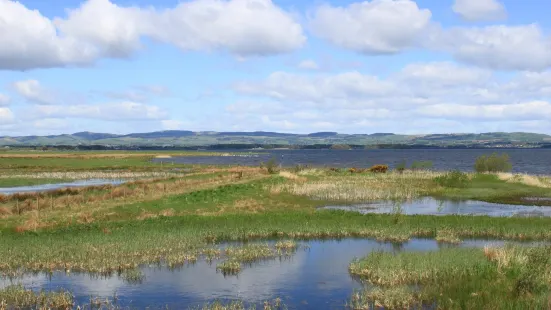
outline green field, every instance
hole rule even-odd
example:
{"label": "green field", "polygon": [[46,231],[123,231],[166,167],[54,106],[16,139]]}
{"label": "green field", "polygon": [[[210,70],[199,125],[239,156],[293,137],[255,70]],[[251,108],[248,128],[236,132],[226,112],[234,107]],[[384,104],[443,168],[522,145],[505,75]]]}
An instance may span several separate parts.
{"label": "green field", "polygon": [[[443,242],[455,243],[474,238],[523,241],[534,240],[551,241],[551,218],[495,218],[484,216],[407,216],[400,213],[362,215],[354,212],[318,210],[320,206],[388,199],[398,202],[427,196],[520,204],[523,197],[551,197],[550,179],[542,177],[516,176],[509,174],[466,174],[419,171],[376,173],[331,169],[298,169],[268,172],[267,168],[245,167],[195,167],[191,173],[175,174],[162,167],[147,163],[142,157],[117,159],[95,158],[2,158],[1,185],[14,186],[31,179],[7,178],[14,174],[36,174],[38,169],[44,173],[49,169],[64,176],[81,176],[113,173],[113,166],[134,178],[126,184],[38,194],[0,197],[0,274],[13,277],[35,272],[70,271],[109,275],[116,271],[129,270],[125,277],[139,279],[140,275],[136,268],[144,264],[164,262],[171,266],[182,265],[210,255],[227,255],[227,260],[218,267],[222,270],[239,272],[240,262],[276,256],[278,248],[265,247],[236,249],[224,254],[217,246],[227,241],[236,241],[278,239],[281,247],[293,248],[296,240],[327,238],[370,238],[383,241],[403,242],[413,238],[433,238]],[[488,308],[497,303],[507,308],[537,308],[547,304],[550,289],[547,275],[551,265],[542,257],[551,255],[551,248],[543,247],[530,251],[516,248],[494,249],[455,249],[431,253],[376,254],[351,262],[350,273],[378,285],[375,290],[352,292],[349,303],[359,309],[371,302],[378,302],[392,308],[436,302],[445,309]],[[529,266],[521,259],[504,267],[498,257],[526,257],[536,262]],[[11,294],[26,294],[23,288],[12,288]],[[422,291],[410,291],[411,284],[422,285]],[[142,171],[144,163],[152,169]]]}

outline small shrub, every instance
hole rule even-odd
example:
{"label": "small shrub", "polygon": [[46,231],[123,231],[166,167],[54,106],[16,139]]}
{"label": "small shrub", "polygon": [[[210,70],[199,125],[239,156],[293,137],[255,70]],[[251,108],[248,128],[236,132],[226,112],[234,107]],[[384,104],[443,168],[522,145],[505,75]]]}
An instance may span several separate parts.
{"label": "small shrub", "polygon": [[474,167],[475,171],[480,173],[489,172],[507,172],[511,171],[512,167],[508,154],[504,153],[500,155],[496,153],[492,153],[491,155],[485,155],[479,156],[476,160]]}
{"label": "small shrub", "polygon": [[444,187],[457,188],[461,188],[466,187],[469,181],[469,178],[467,174],[462,172],[458,170],[456,170],[447,173],[441,176],[436,177],[434,180],[437,184]]}
{"label": "small shrub", "polygon": [[376,173],[386,173],[388,170],[388,166],[386,165],[375,165],[369,168],[369,172]]}
{"label": "small shrub", "polygon": [[278,171],[277,167],[278,165],[276,160],[273,156],[268,162],[266,162],[265,166],[269,174],[276,174]]}
{"label": "small shrub", "polygon": [[397,164],[395,168],[395,170],[399,172],[399,173],[403,173],[405,171],[406,167],[406,165],[407,165],[405,160],[403,160]]}
{"label": "small shrub", "polygon": [[307,165],[297,164],[294,168],[294,172],[297,173],[298,173],[309,168],[309,166]]}

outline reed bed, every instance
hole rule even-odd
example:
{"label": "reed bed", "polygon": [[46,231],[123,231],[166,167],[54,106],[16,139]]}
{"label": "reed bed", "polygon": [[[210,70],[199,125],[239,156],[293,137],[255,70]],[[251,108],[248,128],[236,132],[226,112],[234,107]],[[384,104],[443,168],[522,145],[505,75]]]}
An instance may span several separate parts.
{"label": "reed bed", "polygon": [[238,247],[228,247],[221,252],[227,259],[227,260],[218,264],[216,268],[225,274],[225,275],[230,274],[234,275],[239,273],[242,269],[244,263],[249,265],[264,260],[289,256],[295,253],[299,245],[294,241],[286,240],[284,241],[278,241],[273,247],[268,244],[249,244]]}
{"label": "reed bed", "polygon": [[217,301],[193,308],[189,309],[198,310],[254,310],[258,309],[269,310],[278,310],[287,309],[280,298],[274,298],[276,299],[264,301],[261,305],[255,304],[246,304],[244,301],[240,300],[225,302],[221,301]]}
{"label": "reed bed", "polygon": [[525,185],[543,188],[551,188],[551,176],[543,176],[523,174],[501,173],[496,173],[499,179],[507,182],[524,184]]}
{"label": "reed bed", "polygon": [[400,287],[386,288],[375,288],[358,292],[354,292],[347,304],[347,308],[354,310],[368,310],[385,308],[383,309],[416,309],[421,308],[422,302],[420,296],[409,287],[405,286],[398,286]]}
{"label": "reed bed", "polygon": [[349,267],[349,271],[352,275],[357,276],[374,285],[391,287],[403,285],[420,284],[444,278],[451,274],[464,272],[468,273],[479,267],[480,262],[485,262],[490,265],[485,259],[484,253],[479,249],[447,249],[434,252],[418,253],[402,253],[395,255],[391,253],[376,252],[372,253],[363,259],[352,262]]}
{"label": "reed bed", "polygon": [[55,292],[51,292],[43,291],[37,292],[27,289],[20,285],[13,286],[9,286],[3,289],[0,289],[0,310],[9,309],[38,309],[42,310],[53,309],[72,309],[74,305],[73,296],[69,292],[62,290]]}
{"label": "reed bed", "polygon": [[427,171],[415,171],[417,172],[380,174],[374,173],[368,173],[349,176],[329,176],[321,179],[313,180],[306,182],[296,182],[277,185],[270,190],[274,193],[279,193],[284,192],[296,195],[309,197],[314,199],[332,201],[343,201],[354,202],[376,200],[404,200],[413,199],[418,197],[424,195],[432,189],[432,181],[435,177],[440,175],[440,173]]}
{"label": "reed bed", "polygon": [[349,269],[352,274],[378,286],[373,289],[367,289],[353,294],[350,301],[351,309],[369,309],[373,306],[395,309],[433,307],[440,309],[540,309],[549,308],[551,295],[550,291],[551,285],[551,247],[516,246],[508,245],[504,247],[487,247],[483,249],[446,249],[435,252],[421,253],[417,252],[403,253],[396,255],[389,253],[373,253],[365,258],[352,262]]}

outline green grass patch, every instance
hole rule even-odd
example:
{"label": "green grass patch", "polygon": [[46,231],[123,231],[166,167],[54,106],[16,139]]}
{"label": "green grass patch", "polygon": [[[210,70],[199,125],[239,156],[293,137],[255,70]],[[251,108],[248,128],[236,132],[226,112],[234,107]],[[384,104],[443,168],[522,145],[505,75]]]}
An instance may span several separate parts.
{"label": "green grass patch", "polygon": [[[527,204],[520,198],[527,197],[551,197],[551,192],[549,189],[512,182],[507,182],[499,179],[496,175],[488,174],[474,174],[469,181],[465,182],[462,177],[451,175],[451,173],[449,178],[437,178],[435,182],[445,186],[436,189],[428,194],[435,197],[442,198],[465,200],[469,199],[474,200],[480,200],[489,202],[513,204]],[[545,200],[540,203],[545,206]],[[455,185],[460,184],[460,186]]]}
{"label": "green grass patch", "polygon": [[353,262],[350,266],[351,273],[380,286],[377,288],[354,294],[351,299],[351,303],[357,309],[363,309],[362,305],[377,303],[388,308],[404,308],[404,306],[435,305],[440,309],[543,309],[549,307],[550,287],[549,267],[551,262],[551,247],[532,247],[508,246],[503,248],[465,249],[444,249],[437,252],[413,252],[394,255],[390,253],[373,253],[363,259]]}

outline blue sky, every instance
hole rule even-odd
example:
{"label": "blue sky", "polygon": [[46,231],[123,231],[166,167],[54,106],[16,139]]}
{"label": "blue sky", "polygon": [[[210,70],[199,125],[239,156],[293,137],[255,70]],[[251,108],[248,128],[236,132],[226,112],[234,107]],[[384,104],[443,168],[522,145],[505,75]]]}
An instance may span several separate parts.
{"label": "blue sky", "polygon": [[551,133],[551,23],[548,18],[551,2],[538,0],[380,0],[358,1],[223,0],[154,1],[150,0],[22,1],[0,0],[0,136],[71,133],[81,131],[122,133],[177,129],[204,131],[274,131],[304,133],[322,131],[349,133],[388,132],[418,134],[449,132],[524,131]]}

